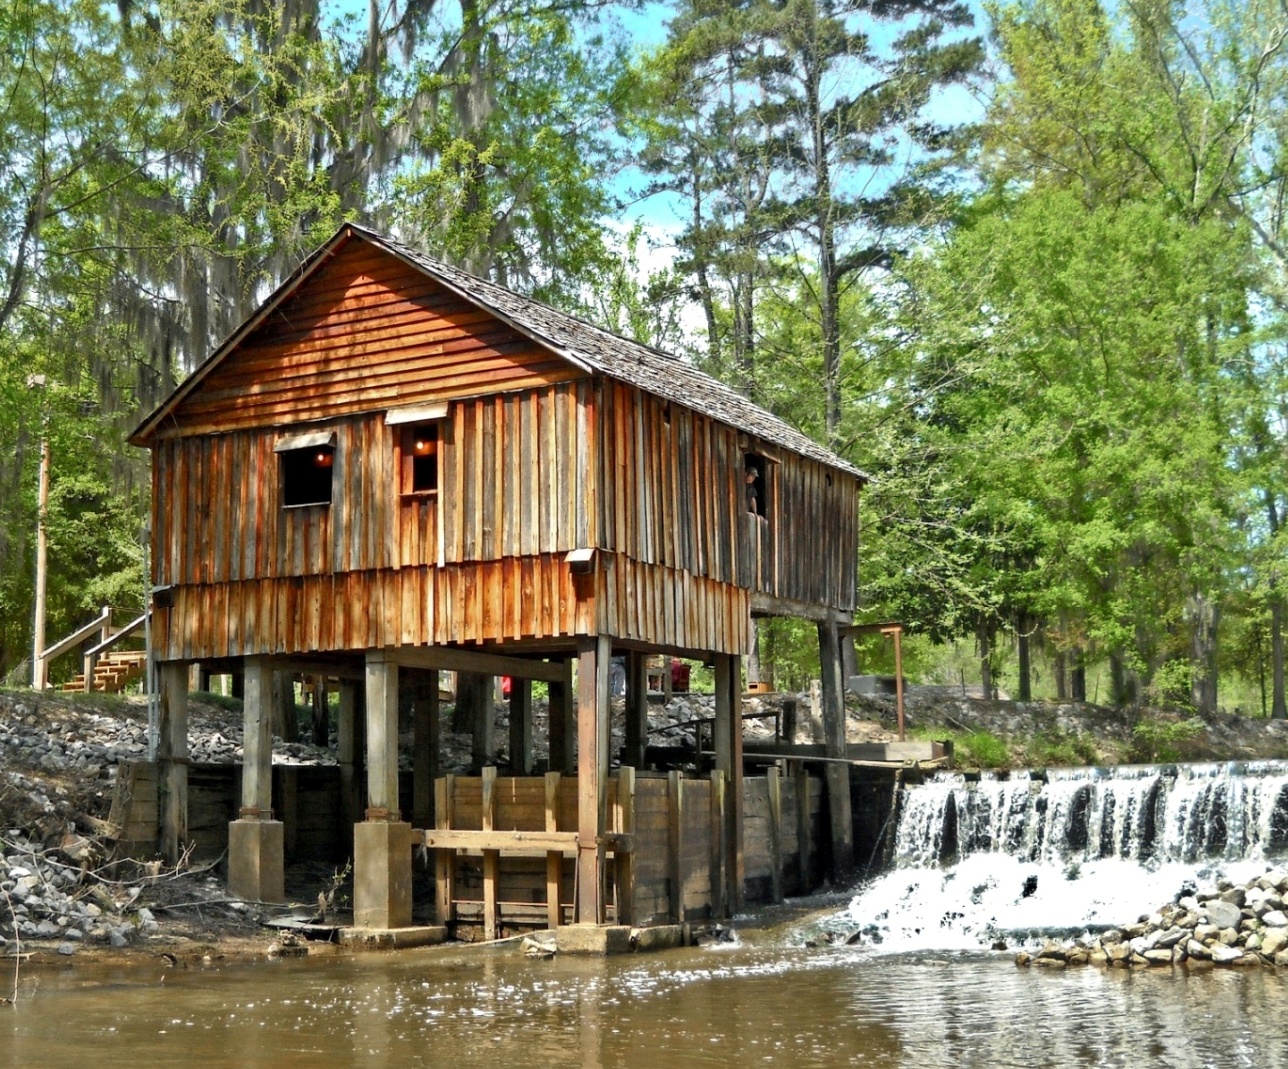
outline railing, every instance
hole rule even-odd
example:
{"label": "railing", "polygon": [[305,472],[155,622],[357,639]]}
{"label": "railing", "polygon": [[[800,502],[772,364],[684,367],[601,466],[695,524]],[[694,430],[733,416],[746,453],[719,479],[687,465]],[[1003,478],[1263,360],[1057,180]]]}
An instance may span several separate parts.
{"label": "railing", "polygon": [[83,664],[84,688],[87,693],[92,690],[94,671],[99,657],[108,650],[136,632],[146,624],[149,614],[146,612],[115,633],[105,633],[101,641],[83,653]]}
{"label": "railing", "polygon": [[44,690],[48,684],[48,672],[50,664],[58,657],[83,642],[97,632],[104,641],[111,635],[111,608],[104,605],[98,618],[85,625],[42,651],[34,660],[33,671],[33,689]]}
{"label": "railing", "polygon": [[100,641],[82,654],[82,663],[86,691],[92,690],[94,669],[100,656],[108,650],[134,633],[145,624],[147,617],[146,613],[116,632],[112,631],[111,623],[112,609],[104,605],[99,616],[48,647],[36,658],[33,671],[33,688],[44,689],[48,686],[49,667],[54,660],[97,634]]}

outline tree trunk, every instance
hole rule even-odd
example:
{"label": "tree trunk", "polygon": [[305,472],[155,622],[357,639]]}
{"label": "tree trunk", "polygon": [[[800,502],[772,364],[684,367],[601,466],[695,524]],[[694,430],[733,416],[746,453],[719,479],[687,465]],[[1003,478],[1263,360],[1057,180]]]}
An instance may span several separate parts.
{"label": "tree trunk", "polygon": [[1217,635],[1220,613],[1219,607],[1203,594],[1197,592],[1187,599],[1185,613],[1191,628],[1191,702],[1196,709],[1207,714],[1215,713],[1217,708]]}
{"label": "tree trunk", "polygon": [[1056,652],[1054,670],[1057,700],[1062,701],[1068,700],[1068,677],[1066,657],[1064,651]]}
{"label": "tree trunk", "polygon": [[485,703],[491,704],[491,696],[492,678],[476,673],[458,671],[456,685],[456,700],[451,721],[451,729],[454,733],[465,734],[472,733],[479,716],[480,707]]}
{"label": "tree trunk", "polygon": [[993,698],[993,684],[991,660],[991,628],[985,617],[981,616],[977,628],[977,643],[980,662],[982,696],[986,701]]}
{"label": "tree trunk", "polygon": [[1032,701],[1030,643],[1029,628],[1029,617],[1021,615],[1018,622],[1017,637],[1018,672],[1018,700],[1022,702]]}
{"label": "tree trunk", "polygon": [[1083,651],[1076,647],[1071,653],[1073,665],[1069,673],[1070,679],[1070,700],[1077,702],[1086,702],[1086,671],[1083,659]]}
{"label": "tree trunk", "polygon": [[1283,617],[1283,607],[1277,596],[1271,602],[1271,620],[1272,642],[1271,656],[1272,662],[1272,687],[1271,718],[1281,720],[1288,719],[1288,709],[1285,704]]}
{"label": "tree trunk", "polygon": [[761,670],[759,650],[759,630],[756,620],[752,619],[750,623],[750,635],[749,652],[745,659],[745,681],[748,684],[761,682]]}

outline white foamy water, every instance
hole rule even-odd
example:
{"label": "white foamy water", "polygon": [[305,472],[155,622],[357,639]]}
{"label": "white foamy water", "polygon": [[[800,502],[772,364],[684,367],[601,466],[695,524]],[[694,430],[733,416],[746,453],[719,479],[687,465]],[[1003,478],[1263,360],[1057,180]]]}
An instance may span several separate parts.
{"label": "white foamy water", "polygon": [[864,944],[887,951],[980,949],[1001,938],[1010,944],[1050,933],[1069,934],[1133,922],[1189,889],[1212,884],[1219,876],[1245,881],[1288,858],[1288,763],[1267,761],[1236,764],[1055,770],[1043,782],[1017,777],[969,782],[961,775],[943,774],[923,785],[905,788],[895,839],[895,868],[864,887],[852,901],[846,919],[864,932]]}

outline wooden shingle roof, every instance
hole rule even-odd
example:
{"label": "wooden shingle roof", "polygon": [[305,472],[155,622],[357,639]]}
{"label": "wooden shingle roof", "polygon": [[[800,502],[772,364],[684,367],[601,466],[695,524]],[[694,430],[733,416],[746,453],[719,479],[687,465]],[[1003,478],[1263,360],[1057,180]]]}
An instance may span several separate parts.
{"label": "wooden shingle roof", "polygon": [[863,472],[731,388],[679,358],[619,336],[437,260],[402,243],[355,224],[346,224],[305,262],[243,326],[235,332],[134,431],[130,440],[142,445],[160,423],[238,343],[305,282],[309,275],[343,243],[355,237],[383,249],[588,372],[620,380],[661,398],[689,408],[764,441],[818,461],[863,480],[869,479]]}

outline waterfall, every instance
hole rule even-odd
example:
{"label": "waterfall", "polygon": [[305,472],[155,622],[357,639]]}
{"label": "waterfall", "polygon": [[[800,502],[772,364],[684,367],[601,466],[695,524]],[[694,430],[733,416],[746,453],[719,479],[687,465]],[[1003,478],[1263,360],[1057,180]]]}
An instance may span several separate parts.
{"label": "waterfall", "polygon": [[1189,889],[1227,874],[1234,878],[1283,864],[1288,857],[1288,761],[1250,761],[1233,763],[1050,770],[1042,776],[940,773],[924,784],[904,788],[893,852],[894,869],[859,890],[846,916],[873,942],[892,950],[917,948],[968,949],[1036,935],[1129,923]]}

